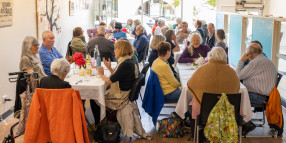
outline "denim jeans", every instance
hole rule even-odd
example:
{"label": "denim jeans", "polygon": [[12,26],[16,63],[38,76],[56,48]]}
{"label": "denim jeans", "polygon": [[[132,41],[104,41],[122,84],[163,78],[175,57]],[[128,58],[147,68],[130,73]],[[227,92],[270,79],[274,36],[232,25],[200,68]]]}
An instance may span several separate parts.
{"label": "denim jeans", "polygon": [[169,101],[174,100],[178,100],[181,94],[181,90],[177,89],[176,90],[166,95],[165,96],[165,100]]}
{"label": "denim jeans", "polygon": [[263,104],[266,100],[267,102],[268,97],[267,95],[265,100],[265,96],[257,93],[251,92],[247,92],[249,93],[250,103],[255,104]]}

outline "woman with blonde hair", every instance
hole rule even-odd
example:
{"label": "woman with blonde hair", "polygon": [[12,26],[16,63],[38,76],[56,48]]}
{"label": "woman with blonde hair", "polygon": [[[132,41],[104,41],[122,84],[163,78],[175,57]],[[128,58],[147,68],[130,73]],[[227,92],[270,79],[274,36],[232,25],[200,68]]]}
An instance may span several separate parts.
{"label": "woman with blonde hair", "polygon": [[112,75],[109,77],[104,76],[104,71],[102,67],[98,67],[98,73],[102,80],[109,84],[110,84],[105,95],[105,106],[113,110],[117,110],[117,119],[121,127],[123,134],[130,137],[133,137],[133,131],[140,136],[147,139],[151,139],[150,135],[146,133],[142,126],[138,113],[138,106],[134,102],[130,102],[128,97],[135,80],[136,74],[135,64],[131,58],[133,54],[133,48],[130,42],[123,40],[119,40],[114,44],[115,49],[114,52],[118,62],[114,71],[111,67],[111,62],[104,59],[102,60]]}
{"label": "woman with blonde hair", "polygon": [[183,52],[179,58],[178,61],[180,63],[194,63],[198,58],[202,56],[203,57],[207,57],[207,53],[211,50],[207,45],[202,44],[202,39],[200,34],[196,32],[196,33],[191,34],[190,38],[191,42],[190,46],[185,48]]}
{"label": "woman with blonde hair", "polygon": [[148,61],[151,67],[152,66],[154,59],[155,61],[158,57],[158,53],[157,48],[161,41],[162,42],[166,40],[166,38],[164,36],[160,35],[154,35],[151,42],[150,47],[152,50],[150,53],[149,58],[148,56]]}

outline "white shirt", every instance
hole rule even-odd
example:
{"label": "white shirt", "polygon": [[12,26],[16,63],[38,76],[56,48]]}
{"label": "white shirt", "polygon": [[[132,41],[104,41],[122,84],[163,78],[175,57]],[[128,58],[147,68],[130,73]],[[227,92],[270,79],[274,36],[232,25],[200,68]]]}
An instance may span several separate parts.
{"label": "white shirt", "polygon": [[162,32],[162,28],[159,26],[157,26],[155,30],[154,35],[163,35]]}

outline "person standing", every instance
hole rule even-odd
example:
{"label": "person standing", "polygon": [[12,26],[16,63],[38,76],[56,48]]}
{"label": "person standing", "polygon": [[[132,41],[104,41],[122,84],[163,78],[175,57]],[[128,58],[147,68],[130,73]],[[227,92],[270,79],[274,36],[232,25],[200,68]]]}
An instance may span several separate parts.
{"label": "person standing", "polygon": [[215,33],[215,28],[213,23],[209,23],[207,27],[208,31],[208,36],[206,38],[206,45],[208,45],[212,50],[212,47],[214,47],[216,42]]}

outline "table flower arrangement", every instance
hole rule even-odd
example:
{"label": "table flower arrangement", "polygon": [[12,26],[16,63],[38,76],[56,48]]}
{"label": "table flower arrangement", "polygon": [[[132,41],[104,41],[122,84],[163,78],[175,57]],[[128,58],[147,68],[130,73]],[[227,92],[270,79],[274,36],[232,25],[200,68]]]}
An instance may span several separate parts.
{"label": "table flower arrangement", "polygon": [[195,61],[193,65],[196,66],[200,66],[208,62],[208,58],[207,57],[205,58],[200,55],[202,54],[199,54],[200,57]]}
{"label": "table flower arrangement", "polygon": [[85,70],[84,69],[86,68],[85,64],[86,62],[82,53],[78,53],[76,52],[73,56],[73,60],[74,60],[76,65],[80,67],[79,74],[80,76],[84,76]]}

